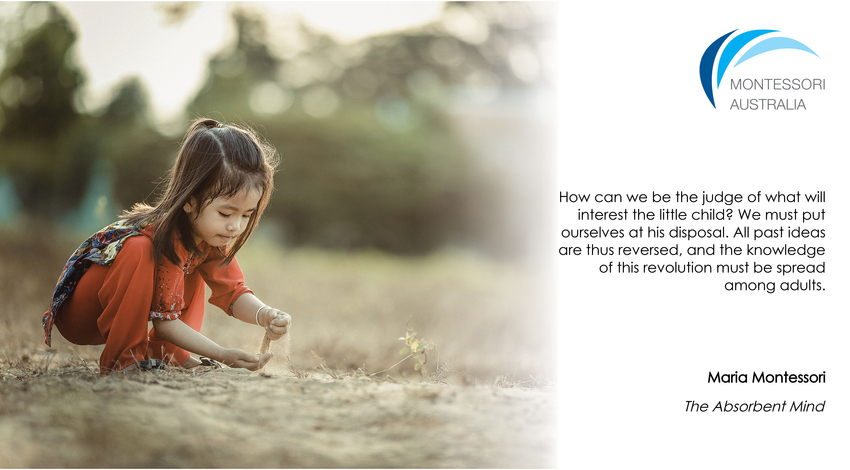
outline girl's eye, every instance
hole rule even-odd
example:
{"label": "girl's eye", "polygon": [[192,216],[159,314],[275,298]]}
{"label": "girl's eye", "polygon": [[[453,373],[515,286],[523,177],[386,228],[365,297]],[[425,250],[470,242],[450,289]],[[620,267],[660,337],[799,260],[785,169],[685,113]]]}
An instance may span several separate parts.
{"label": "girl's eye", "polygon": [[225,218],[230,216],[229,214],[225,214],[220,212],[219,213],[222,217],[226,217]]}
{"label": "girl's eye", "polygon": [[246,219],[249,219],[250,217],[250,215],[243,215],[242,217]]}

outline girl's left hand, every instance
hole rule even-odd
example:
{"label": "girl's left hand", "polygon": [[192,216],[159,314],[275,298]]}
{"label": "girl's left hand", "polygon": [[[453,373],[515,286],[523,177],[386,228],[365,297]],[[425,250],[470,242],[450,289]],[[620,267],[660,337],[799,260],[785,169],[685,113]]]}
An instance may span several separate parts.
{"label": "girl's left hand", "polygon": [[262,310],[259,320],[260,325],[265,327],[266,333],[272,340],[277,340],[288,332],[289,327],[291,323],[291,316],[287,313],[277,309],[270,307]]}

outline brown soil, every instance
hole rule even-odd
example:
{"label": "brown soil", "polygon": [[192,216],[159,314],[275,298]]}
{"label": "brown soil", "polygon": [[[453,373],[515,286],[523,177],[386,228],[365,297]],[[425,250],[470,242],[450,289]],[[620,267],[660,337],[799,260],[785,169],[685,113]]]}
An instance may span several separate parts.
{"label": "brown soil", "polygon": [[238,369],[167,370],[99,377],[91,364],[69,364],[39,372],[5,369],[0,372],[0,467],[230,467],[500,467],[521,468],[554,466],[555,397],[552,391],[486,386],[458,386],[427,384],[402,384],[386,379],[352,376],[336,379],[321,372],[276,373],[272,365],[260,374]]}
{"label": "brown soil", "polygon": [[[261,374],[231,369],[166,370],[134,375],[97,376],[100,347],[71,345],[55,332],[53,348],[44,347],[41,320],[62,265],[81,240],[77,237],[39,239],[37,229],[18,232],[0,232],[0,436],[0,467],[196,467],[219,468],[272,467],[554,467],[555,395],[549,373],[554,357],[553,322],[545,295],[546,274],[490,260],[442,254],[419,258],[400,258],[377,253],[334,253],[308,250],[286,251],[255,239],[241,251],[239,261],[249,285],[262,300],[293,315],[291,370],[283,366],[288,351],[283,341],[270,345],[276,356]],[[258,351],[263,329],[238,322],[210,305],[201,331],[222,346]],[[408,324],[423,339],[436,342],[422,373],[414,371],[414,359],[397,364]]]}

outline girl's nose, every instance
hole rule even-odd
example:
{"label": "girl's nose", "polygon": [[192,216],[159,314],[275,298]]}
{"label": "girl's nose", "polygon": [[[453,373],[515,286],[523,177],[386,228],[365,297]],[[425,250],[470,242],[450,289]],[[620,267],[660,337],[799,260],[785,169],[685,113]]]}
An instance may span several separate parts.
{"label": "girl's nose", "polygon": [[236,232],[240,230],[240,225],[239,221],[232,221],[230,222],[229,222],[227,227],[228,231],[232,232]]}

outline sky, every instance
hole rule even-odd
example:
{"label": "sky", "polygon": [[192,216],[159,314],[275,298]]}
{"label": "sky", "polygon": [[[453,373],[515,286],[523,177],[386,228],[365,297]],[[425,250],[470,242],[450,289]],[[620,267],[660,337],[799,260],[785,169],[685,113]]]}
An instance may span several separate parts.
{"label": "sky", "polygon": [[[79,36],[77,46],[78,58],[85,70],[87,81],[84,103],[88,108],[96,108],[106,103],[121,80],[134,75],[139,76],[147,88],[152,103],[154,119],[160,123],[175,119],[202,84],[208,60],[214,54],[233,42],[235,32],[229,17],[233,4],[221,2],[197,2],[186,21],[168,25],[161,3],[153,2],[60,2],[61,6],[67,11],[78,28]],[[251,2],[252,6],[266,12],[271,31],[279,30],[292,15],[300,15],[308,25],[333,36],[341,42],[350,42],[368,36],[423,24],[435,20],[442,8],[442,2]]]}

